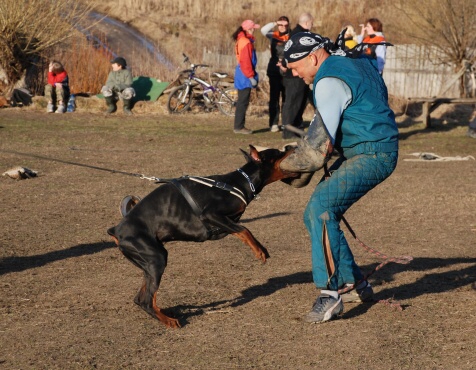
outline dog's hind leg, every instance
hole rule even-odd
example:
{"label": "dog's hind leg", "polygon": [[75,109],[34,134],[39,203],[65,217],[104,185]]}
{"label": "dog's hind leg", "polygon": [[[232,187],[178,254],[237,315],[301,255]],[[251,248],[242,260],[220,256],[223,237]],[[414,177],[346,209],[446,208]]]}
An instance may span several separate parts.
{"label": "dog's hind leg", "polygon": [[157,306],[156,300],[158,292],[156,288],[155,293],[153,287],[160,285],[155,283],[153,278],[146,273],[144,273],[144,279],[143,284],[133,301],[142,308],[153,317],[164,323],[167,327],[176,328],[182,327],[177,319],[169,317]]}
{"label": "dog's hind leg", "polygon": [[164,323],[168,327],[175,328],[182,327],[177,319],[169,317],[158,307],[156,301],[158,288],[167,263],[167,251],[161,242],[144,235],[140,236],[136,235],[130,242],[127,238],[119,243],[119,247],[125,256],[128,259],[144,271],[144,278],[143,283],[139,291],[133,301],[153,317]]}

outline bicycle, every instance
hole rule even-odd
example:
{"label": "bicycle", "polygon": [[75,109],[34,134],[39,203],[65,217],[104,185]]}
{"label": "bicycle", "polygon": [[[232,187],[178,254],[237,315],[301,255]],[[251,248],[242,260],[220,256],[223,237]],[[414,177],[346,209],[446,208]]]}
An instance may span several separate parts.
{"label": "bicycle", "polygon": [[[210,78],[210,83],[196,76],[196,72],[198,68],[207,68],[210,66],[203,64],[194,64],[190,63],[190,69],[182,70],[179,74],[187,76],[183,84],[171,90],[168,99],[167,106],[169,113],[182,113],[189,109],[193,100],[198,100],[202,98],[206,107],[209,108],[217,107],[222,114],[229,116],[235,116],[236,104],[238,93],[234,87],[226,88],[220,87],[219,83],[229,75],[225,73],[214,72],[212,75],[216,77],[216,81],[213,85]],[[184,63],[189,62],[189,58],[184,54]]]}

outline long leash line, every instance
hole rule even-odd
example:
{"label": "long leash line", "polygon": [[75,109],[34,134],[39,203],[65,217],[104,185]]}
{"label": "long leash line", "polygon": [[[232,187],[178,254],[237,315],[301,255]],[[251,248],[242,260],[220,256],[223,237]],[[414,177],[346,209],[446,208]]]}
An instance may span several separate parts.
{"label": "long leash line", "polygon": [[69,161],[54,158],[28,153],[24,153],[15,151],[0,149],[1,152],[3,152],[17,155],[30,157],[35,158],[72,165],[83,167],[114,173],[137,177],[151,181],[161,181],[161,179],[154,177],[148,177],[143,174],[127,172],[118,170],[101,167],[90,165]]}
{"label": "long leash line", "polygon": [[[410,263],[414,258],[410,256],[390,257],[382,253],[375,249],[370,247],[360,240],[344,216],[343,215],[341,219],[349,231],[354,239],[366,250],[384,260],[371,271],[364,275],[364,278],[354,284],[350,285],[338,290],[338,293],[341,294],[347,293],[355,289],[357,285],[364,281],[367,281],[369,277],[379,270],[388,263],[392,262],[400,264],[406,264]],[[397,302],[393,302],[389,299],[385,300],[380,300],[376,302],[382,303],[396,308],[400,310],[403,310],[402,306]],[[324,167],[325,176],[330,178],[331,174],[328,169],[326,164]]]}

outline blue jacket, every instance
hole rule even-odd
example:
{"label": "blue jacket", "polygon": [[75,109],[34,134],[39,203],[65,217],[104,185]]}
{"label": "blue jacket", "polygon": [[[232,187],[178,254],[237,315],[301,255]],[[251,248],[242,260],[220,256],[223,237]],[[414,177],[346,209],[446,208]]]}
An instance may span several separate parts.
{"label": "blue jacket", "polygon": [[243,31],[238,36],[235,48],[235,51],[238,64],[235,69],[234,84],[236,89],[240,90],[253,87],[249,79],[252,77],[259,81],[259,77],[256,71],[257,59],[256,52],[253,45],[254,41],[254,37],[247,37]]}

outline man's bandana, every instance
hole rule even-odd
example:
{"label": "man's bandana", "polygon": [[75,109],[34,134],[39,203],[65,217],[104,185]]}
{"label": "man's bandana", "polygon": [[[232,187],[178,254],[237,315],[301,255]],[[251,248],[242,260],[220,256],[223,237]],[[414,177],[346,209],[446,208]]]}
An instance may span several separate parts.
{"label": "man's bandana", "polygon": [[322,48],[324,48],[329,54],[334,55],[355,58],[359,57],[370,45],[380,45],[393,46],[392,44],[385,42],[369,44],[370,43],[362,43],[349,50],[344,50],[345,41],[344,37],[346,30],[344,28],[337,38],[336,42],[332,42],[330,39],[314,33],[308,32],[303,32],[295,34],[291,38],[286,44],[284,50],[284,57],[287,63],[299,61],[311,53]]}

